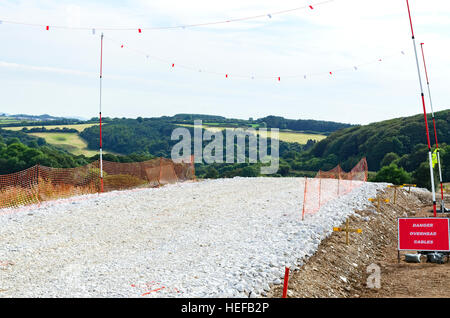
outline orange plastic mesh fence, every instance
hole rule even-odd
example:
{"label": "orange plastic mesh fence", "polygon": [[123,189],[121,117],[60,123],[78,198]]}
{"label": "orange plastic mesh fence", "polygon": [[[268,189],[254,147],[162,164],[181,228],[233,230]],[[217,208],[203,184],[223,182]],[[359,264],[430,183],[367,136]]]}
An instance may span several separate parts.
{"label": "orange plastic mesh fence", "polygon": [[13,207],[25,204],[37,203],[38,201],[37,191],[38,185],[38,167],[34,166],[25,170],[15,173],[4,175],[0,175],[0,207]]}
{"label": "orange plastic mesh fence", "polygon": [[[99,160],[87,165],[74,168],[54,168],[37,165],[22,171],[6,175],[0,175],[0,208],[13,208],[55,199],[91,193],[96,193],[100,191],[100,177]],[[145,187],[155,187],[180,181],[195,180],[195,174],[193,158],[184,162],[176,163],[169,159],[158,158],[143,162],[123,163],[111,162],[103,160],[103,171],[104,191],[109,191]]]}
{"label": "orange plastic mesh fence", "polygon": [[302,219],[307,214],[314,214],[325,204],[330,201],[348,193],[364,184],[367,180],[368,172],[368,168],[366,158],[364,158],[349,172],[343,171],[339,165],[331,170],[327,171],[319,171],[315,178],[305,178],[304,183],[304,197],[302,211]]}

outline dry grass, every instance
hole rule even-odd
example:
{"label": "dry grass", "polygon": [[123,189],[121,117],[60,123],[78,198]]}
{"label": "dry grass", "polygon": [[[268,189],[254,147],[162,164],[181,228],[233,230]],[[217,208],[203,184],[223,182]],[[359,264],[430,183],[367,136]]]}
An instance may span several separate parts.
{"label": "dry grass", "polygon": [[38,191],[37,195],[40,201],[45,201],[57,199],[86,194],[95,193],[98,191],[98,185],[94,182],[88,185],[84,186],[76,186],[68,184],[52,184],[51,182],[42,180],[40,178]]}
{"label": "dry grass", "polygon": [[450,183],[445,183],[443,184],[444,192],[446,193],[450,193]]}
{"label": "dry grass", "polygon": [[8,187],[0,190],[0,208],[6,208],[17,207],[30,204],[36,203],[40,202],[38,200],[37,193],[34,189],[30,188],[14,187]]}
{"label": "dry grass", "polygon": [[128,189],[138,187],[143,185],[148,184],[148,182],[135,176],[123,174],[120,174],[116,175],[104,175],[104,185],[105,191],[124,189]]}
{"label": "dry grass", "polygon": [[[60,129],[64,128],[75,129],[79,132],[81,132],[85,129],[93,126],[97,126],[99,124],[77,124],[73,125],[42,125],[47,129],[51,129],[60,128]],[[35,128],[39,128],[43,126],[20,126],[18,127],[3,127],[3,129],[15,131],[22,130],[22,128],[27,127],[28,129]]]}
{"label": "dry grass", "polygon": [[18,186],[14,187],[7,187],[0,190],[0,208],[6,208],[17,207],[41,202],[56,199],[85,194],[93,193],[97,192],[98,187],[94,182],[86,186],[76,186],[68,184],[54,184],[50,181],[39,179],[39,185],[34,185],[28,188]]}

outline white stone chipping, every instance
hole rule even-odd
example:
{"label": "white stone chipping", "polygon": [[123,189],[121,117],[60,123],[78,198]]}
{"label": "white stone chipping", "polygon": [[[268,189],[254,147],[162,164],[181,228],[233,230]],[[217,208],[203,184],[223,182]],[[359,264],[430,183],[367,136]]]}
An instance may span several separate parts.
{"label": "white stone chipping", "polygon": [[375,196],[377,189],[383,189],[387,184],[367,183],[350,193],[324,205],[316,215],[308,215],[302,222],[301,212],[304,189],[304,178],[232,178],[169,185],[161,188],[134,190],[82,196],[69,200],[62,200],[19,210],[0,210],[0,297],[243,297],[264,295],[273,284],[281,284],[285,266],[300,267],[308,257],[314,254],[321,241],[332,232],[333,226],[339,226],[350,214],[371,204],[368,199]]}

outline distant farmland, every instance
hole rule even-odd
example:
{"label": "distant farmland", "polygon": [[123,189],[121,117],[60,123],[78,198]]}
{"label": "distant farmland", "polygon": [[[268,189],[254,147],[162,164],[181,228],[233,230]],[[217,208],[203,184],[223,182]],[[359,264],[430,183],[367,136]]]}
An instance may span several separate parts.
{"label": "distant farmland", "polygon": [[44,132],[46,133],[30,133],[30,135],[43,138],[50,144],[56,146],[65,150],[75,155],[84,155],[88,157],[95,156],[99,151],[87,149],[87,143],[76,133],[54,133],[50,132],[50,133]]}
{"label": "distant farmland", "polygon": [[[93,150],[87,149],[87,142],[78,135],[78,133],[40,132],[36,132],[27,134],[43,138],[50,144],[56,146],[69,152],[75,155],[84,155],[90,157],[98,154],[98,150]],[[0,127],[6,130],[17,131],[21,131],[25,127],[29,129],[36,128],[44,127],[48,130],[59,128],[61,129],[66,128],[75,129],[80,132],[87,128],[98,125],[99,124],[77,124],[73,125],[67,124],[65,125],[53,125],[31,126],[5,127]]]}
{"label": "distant farmland", "polygon": [[21,122],[18,120],[13,118],[3,117],[1,118],[0,119],[0,125],[5,124],[15,124]]}
{"label": "distant farmland", "polygon": [[44,128],[51,130],[49,129],[61,128],[59,129],[66,128],[75,129],[79,132],[80,132],[87,128],[98,125],[99,124],[77,124],[73,125],[51,125],[33,126],[29,126],[9,127],[1,127],[0,125],[0,128],[8,130],[16,131],[20,131],[21,129],[25,127],[29,129],[33,128],[46,127]]}
{"label": "distant farmland", "polygon": [[[324,135],[318,134],[306,133],[291,131],[285,131],[279,130],[279,138],[281,141],[294,143],[295,142],[301,144],[306,144],[308,140],[312,140],[319,141],[327,137]],[[210,124],[206,125],[203,125],[203,128],[212,131],[220,131],[228,128],[231,129],[236,129],[236,127],[216,126],[209,126]],[[194,127],[194,125],[186,124],[178,124],[178,126],[190,127]],[[268,137],[270,137],[270,129],[268,129]]]}

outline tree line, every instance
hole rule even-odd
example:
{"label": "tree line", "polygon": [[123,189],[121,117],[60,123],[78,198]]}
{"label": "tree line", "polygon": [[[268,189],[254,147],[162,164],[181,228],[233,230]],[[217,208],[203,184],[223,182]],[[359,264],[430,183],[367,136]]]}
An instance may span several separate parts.
{"label": "tree line", "polygon": [[[420,186],[430,187],[425,130],[422,115],[389,120],[361,126],[352,126],[340,129],[332,133],[325,139],[319,142],[309,140],[306,145],[279,141],[280,168],[276,176],[312,176],[319,170],[329,170],[340,164],[343,169],[348,171],[363,157],[367,158],[369,169],[379,173],[371,175],[371,180],[398,183],[416,183]],[[173,145],[178,142],[170,139],[173,130],[179,127],[176,123],[193,123],[196,114],[181,114],[169,117],[126,119],[128,118],[104,118],[108,124],[103,126],[103,149],[123,155],[104,155],[105,160],[124,162],[148,160],[154,157],[170,157]],[[0,173],[10,173],[38,163],[55,167],[72,167],[95,161],[99,156],[88,158],[84,156],[76,156],[46,143],[44,139],[31,136],[25,133],[0,130],[0,169]],[[212,178],[242,176],[259,176],[260,163],[208,164],[204,163],[196,164],[197,176]],[[444,181],[450,180],[450,118],[450,110],[435,113],[438,137],[441,148],[441,159]],[[263,119],[268,128],[273,127],[291,129],[295,123],[281,117],[269,116],[262,119],[234,122],[239,125],[244,122],[253,124]],[[99,126],[91,126],[79,134],[87,141],[89,149],[97,149],[99,144]],[[202,120],[233,123],[232,120],[219,116],[199,115]],[[336,123],[321,127],[319,122],[311,126],[302,126],[316,129],[340,128]],[[250,150],[247,142],[245,152],[247,157]],[[430,133],[434,131],[430,120]],[[193,128],[187,127],[189,131],[193,134]],[[90,122],[97,121],[93,117]],[[430,140],[434,140],[433,133]],[[226,152],[225,142],[223,146]]]}

